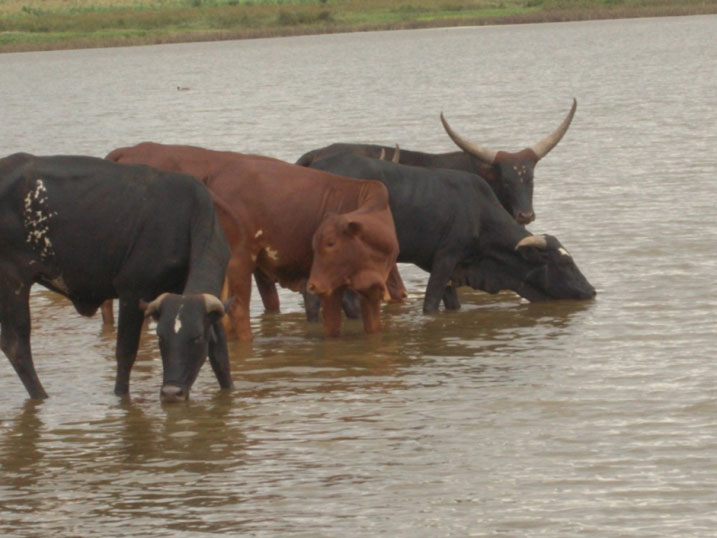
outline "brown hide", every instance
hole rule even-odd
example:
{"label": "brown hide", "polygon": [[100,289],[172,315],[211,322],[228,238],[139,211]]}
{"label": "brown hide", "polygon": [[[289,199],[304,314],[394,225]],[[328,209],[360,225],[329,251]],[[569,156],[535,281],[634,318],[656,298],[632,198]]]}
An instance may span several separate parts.
{"label": "brown hide", "polygon": [[[249,313],[252,273],[257,269],[267,278],[267,282],[275,281],[292,290],[300,291],[309,275],[312,262],[312,237],[325,216],[359,211],[366,215],[376,212],[377,221],[384,221],[383,231],[397,243],[385,188],[380,182],[350,179],[264,157],[212,150],[196,147],[143,143],[133,147],[114,150],[106,158],[122,162],[145,164],[162,169],[189,173],[201,179],[212,193],[220,220],[233,253],[227,271],[228,294],[234,298],[229,310],[232,326],[240,340],[251,340]],[[332,308],[324,313],[324,329],[327,334],[337,335],[340,325],[340,311],[334,312],[329,300],[325,306]],[[362,311],[376,312],[377,308],[362,307]],[[373,321],[364,319],[364,326],[373,326]],[[391,264],[395,261],[398,246],[392,255]]]}
{"label": "brown hide", "polygon": [[[328,307],[326,296],[333,294],[340,298],[346,288],[356,291],[361,299],[364,328],[367,333],[377,332],[380,328],[379,311],[382,298],[389,299],[386,283],[389,274],[394,266],[399,249],[394,230],[394,224],[388,205],[384,208],[379,207],[367,211],[362,208],[353,212],[325,217],[313,236],[313,260],[307,288],[310,292],[319,294],[323,298],[324,310]],[[338,327],[333,327],[334,332],[338,333]]]}
{"label": "brown hide", "polygon": [[123,163],[142,164],[164,170],[189,174],[203,180],[218,173],[221,168],[238,155],[257,159],[276,160],[271,158],[257,155],[247,155],[226,151],[207,150],[199,147],[183,145],[167,145],[151,142],[143,142],[134,146],[115,149],[104,158],[117,162]]}

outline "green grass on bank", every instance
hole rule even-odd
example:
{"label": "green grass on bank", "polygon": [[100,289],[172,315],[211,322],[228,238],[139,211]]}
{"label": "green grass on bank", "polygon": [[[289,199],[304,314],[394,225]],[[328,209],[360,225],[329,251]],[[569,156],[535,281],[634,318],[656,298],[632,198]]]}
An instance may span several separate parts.
{"label": "green grass on bank", "polygon": [[400,28],[414,28],[444,25],[467,25],[554,21],[628,17],[717,13],[717,0],[153,0],[0,0],[0,52],[193,41]]}

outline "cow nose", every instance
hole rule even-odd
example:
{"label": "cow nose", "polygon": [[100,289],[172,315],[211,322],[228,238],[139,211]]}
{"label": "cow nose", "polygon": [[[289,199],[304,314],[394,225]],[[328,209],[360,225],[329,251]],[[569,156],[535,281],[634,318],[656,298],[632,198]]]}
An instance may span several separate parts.
{"label": "cow nose", "polygon": [[307,290],[309,293],[316,294],[316,287],[315,283],[311,282],[310,281],[307,285]]}
{"label": "cow nose", "polygon": [[516,214],[516,219],[519,224],[528,224],[533,221],[536,217],[534,211],[521,211]]}
{"label": "cow nose", "polygon": [[175,385],[164,385],[161,389],[160,396],[161,400],[165,402],[175,402],[182,401],[186,399],[186,394],[184,390],[180,387]]}

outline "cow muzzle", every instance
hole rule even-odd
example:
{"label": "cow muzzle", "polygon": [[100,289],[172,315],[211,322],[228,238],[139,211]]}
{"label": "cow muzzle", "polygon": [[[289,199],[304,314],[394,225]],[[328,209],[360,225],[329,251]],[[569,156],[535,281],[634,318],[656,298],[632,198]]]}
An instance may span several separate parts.
{"label": "cow muzzle", "polygon": [[312,294],[317,295],[325,295],[330,294],[331,290],[328,285],[322,284],[316,280],[309,280],[306,287],[307,291]]}
{"label": "cow muzzle", "polygon": [[518,223],[522,225],[526,225],[535,220],[536,216],[533,211],[518,211],[515,215],[515,219]]}
{"label": "cow muzzle", "polygon": [[160,393],[160,398],[162,402],[172,403],[185,401],[188,399],[189,391],[177,385],[166,384],[162,386]]}

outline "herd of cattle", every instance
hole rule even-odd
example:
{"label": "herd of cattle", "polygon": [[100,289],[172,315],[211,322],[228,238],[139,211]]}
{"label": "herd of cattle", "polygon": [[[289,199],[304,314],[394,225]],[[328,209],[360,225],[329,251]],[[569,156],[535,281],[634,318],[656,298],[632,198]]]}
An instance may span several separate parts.
{"label": "herd of cattle", "polygon": [[70,299],[80,314],[92,315],[102,306],[104,317],[112,316],[111,299],[118,298],[115,394],[126,395],[145,317],[155,318],[163,367],[162,400],[185,400],[207,355],[221,388],[232,387],[226,337],[251,340],[249,305],[253,276],[267,312],[280,311],[276,284],[304,293],[308,319],[322,319],[325,335],[338,336],[343,313],[362,319],[366,333],[380,331],[380,305],[383,300],[400,301],[407,295],[396,262],[412,263],[429,273],[422,311],[460,308],[456,287],[466,286],[492,293],[510,289],[530,301],[557,299],[590,300],[596,293],[556,237],[532,234],[523,227],[535,219],[532,203],[534,166],[564,137],[576,110],[575,99],[567,116],[553,134],[518,153],[495,151],[474,144],[457,135],[441,115],[445,131],[462,151],[435,155],[374,145],[336,144],[306,153],[294,164],[263,156],[147,142],[111,151],[105,159],[81,156],[36,156],[20,153],[0,159],[0,303],[1,346],[32,398],[47,397],[34,368],[30,344],[30,288],[35,282]]}

